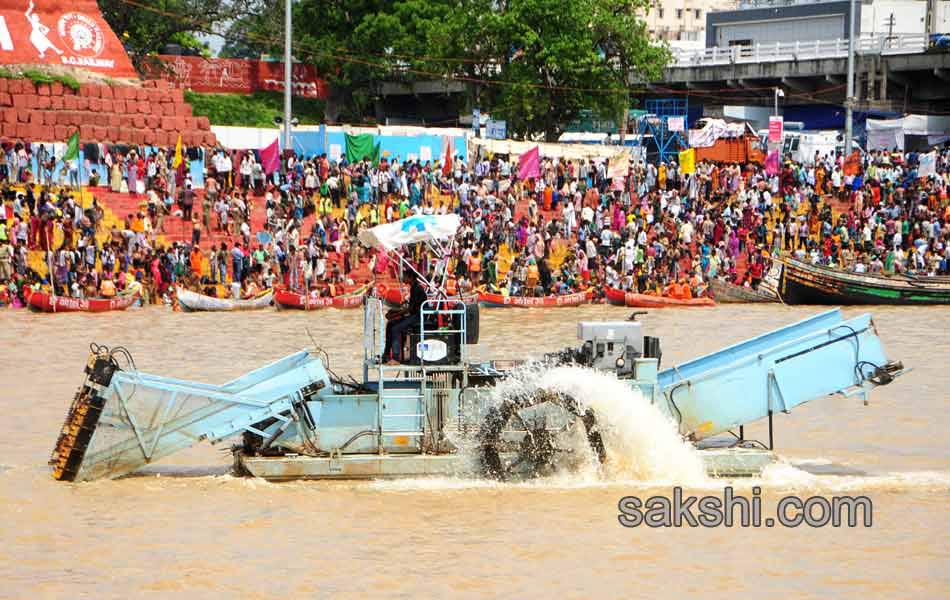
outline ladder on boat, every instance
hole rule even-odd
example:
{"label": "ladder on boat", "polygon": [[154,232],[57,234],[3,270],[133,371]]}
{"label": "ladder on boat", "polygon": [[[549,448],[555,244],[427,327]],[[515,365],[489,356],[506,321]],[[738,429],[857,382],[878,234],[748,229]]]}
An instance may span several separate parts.
{"label": "ladder on boat", "polygon": [[382,453],[384,449],[399,446],[410,448],[421,448],[422,439],[425,435],[426,403],[426,379],[424,369],[410,365],[379,365],[377,449]]}

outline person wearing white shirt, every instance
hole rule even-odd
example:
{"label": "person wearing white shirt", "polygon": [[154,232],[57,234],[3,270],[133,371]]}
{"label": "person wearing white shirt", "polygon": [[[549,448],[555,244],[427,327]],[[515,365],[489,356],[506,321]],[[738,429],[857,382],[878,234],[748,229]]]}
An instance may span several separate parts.
{"label": "person wearing white shirt", "polygon": [[565,202],[562,211],[566,231],[566,235],[570,236],[575,228],[575,213],[574,204],[571,202]]}

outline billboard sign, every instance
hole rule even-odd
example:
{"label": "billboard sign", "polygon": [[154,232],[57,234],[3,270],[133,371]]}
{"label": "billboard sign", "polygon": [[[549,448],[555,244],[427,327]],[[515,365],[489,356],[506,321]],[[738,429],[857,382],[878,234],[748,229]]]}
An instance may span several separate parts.
{"label": "billboard sign", "polygon": [[769,125],[768,142],[781,142],[783,138],[783,116],[769,116]]}
{"label": "billboard sign", "polygon": [[14,0],[0,5],[0,64],[35,64],[74,67],[105,73],[113,77],[134,78],[138,77],[124,48],[115,34],[104,20],[96,2],[92,0],[72,0],[68,3],[57,0]]}

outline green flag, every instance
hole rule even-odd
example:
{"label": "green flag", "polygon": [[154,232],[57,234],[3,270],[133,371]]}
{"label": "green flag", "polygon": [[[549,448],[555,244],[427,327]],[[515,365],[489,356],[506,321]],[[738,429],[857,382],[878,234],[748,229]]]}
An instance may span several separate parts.
{"label": "green flag", "polygon": [[380,158],[380,143],[374,143],[374,139],[372,135],[368,134],[363,134],[355,135],[345,134],[346,150],[346,157],[348,162],[353,163],[369,158],[374,164],[378,163]]}
{"label": "green flag", "polygon": [[67,149],[63,157],[64,161],[74,160],[79,158],[79,133],[78,129],[69,139],[67,143]]}

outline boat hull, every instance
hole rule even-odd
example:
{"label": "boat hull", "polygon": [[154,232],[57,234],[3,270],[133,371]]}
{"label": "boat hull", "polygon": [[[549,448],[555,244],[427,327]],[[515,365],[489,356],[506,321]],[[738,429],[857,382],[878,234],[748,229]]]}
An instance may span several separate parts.
{"label": "boat hull", "polygon": [[[352,454],[333,457],[315,457],[300,455],[273,457],[248,456],[238,450],[234,455],[235,472],[271,481],[286,481],[306,479],[341,479],[345,480],[417,477],[457,477],[477,474],[470,472],[471,462],[466,456],[458,454]],[[708,475],[715,477],[747,477],[759,475],[765,467],[775,461],[775,455],[769,450],[738,448],[712,448],[698,450]],[[514,455],[502,454],[501,458],[507,463],[514,460]]]}
{"label": "boat hull", "polygon": [[589,302],[593,294],[593,289],[580,292],[557,296],[530,297],[508,296],[484,292],[478,292],[478,301],[483,305],[489,307],[509,308],[514,307],[524,308],[547,307],[566,307],[577,306]]}
{"label": "boat hull", "polygon": [[52,296],[44,292],[34,292],[29,299],[28,305],[36,311],[53,313],[68,312],[85,312],[98,313],[124,310],[139,300],[137,295],[125,296],[119,296],[109,299],[100,298],[88,299],[82,299],[57,296]]}
{"label": "boat hull", "polygon": [[607,288],[605,293],[609,304],[631,307],[648,308],[687,307],[712,307],[716,304],[713,299],[705,297],[686,299],[681,299],[630,292],[615,289]]}
{"label": "boat hull", "polygon": [[199,294],[179,287],[177,293],[178,302],[182,309],[189,312],[198,311],[239,311],[256,310],[267,308],[272,303],[273,295],[272,290],[254,298],[237,300],[228,298],[215,298]]}
{"label": "boat hull", "polygon": [[950,305],[950,281],[927,279],[912,280],[908,278],[846,273],[823,267],[818,267],[792,260],[786,260],[779,286],[779,295],[786,304],[853,305]]}
{"label": "boat hull", "polygon": [[280,308],[307,310],[317,310],[326,308],[349,309],[362,307],[364,295],[360,294],[332,297],[319,297],[308,294],[301,294],[284,290],[279,290],[274,293],[274,302]]}
{"label": "boat hull", "polygon": [[761,287],[758,289],[749,288],[714,279],[710,281],[710,287],[713,293],[714,300],[718,303],[751,303],[778,302],[779,300],[777,296],[764,290]]}

